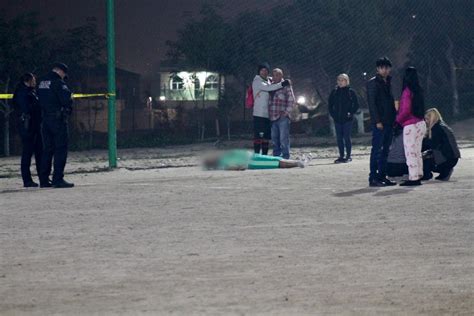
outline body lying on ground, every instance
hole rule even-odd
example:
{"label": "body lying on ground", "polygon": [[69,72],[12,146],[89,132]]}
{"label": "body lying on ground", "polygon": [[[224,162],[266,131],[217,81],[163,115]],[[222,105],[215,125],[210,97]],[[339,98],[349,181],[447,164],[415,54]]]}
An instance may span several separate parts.
{"label": "body lying on ground", "polygon": [[205,158],[204,163],[204,168],[207,170],[226,170],[269,169],[304,167],[304,162],[297,160],[292,160],[284,159],[281,157],[277,157],[252,153],[245,150],[232,150],[220,153],[216,153]]}

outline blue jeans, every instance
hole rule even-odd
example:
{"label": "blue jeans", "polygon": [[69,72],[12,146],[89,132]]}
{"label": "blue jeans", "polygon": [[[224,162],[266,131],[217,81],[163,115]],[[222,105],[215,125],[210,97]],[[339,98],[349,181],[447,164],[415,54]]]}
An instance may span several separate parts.
{"label": "blue jeans", "polygon": [[374,124],[372,127],[372,146],[370,158],[370,168],[369,181],[376,180],[376,179],[385,178],[387,174],[387,161],[389,150],[392,141],[393,133],[393,127],[385,124],[383,130],[379,130]]}
{"label": "blue jeans", "polygon": [[290,119],[287,117],[280,117],[278,120],[272,121],[271,134],[273,145],[273,156],[283,157],[285,159],[289,159],[290,155],[289,150],[290,152],[290,141],[289,137],[290,129]]}
{"label": "blue jeans", "polygon": [[337,142],[339,151],[339,156],[340,158],[344,158],[344,147],[346,150],[346,156],[347,158],[351,157],[351,150],[352,146],[351,139],[351,135],[353,122],[351,119],[350,121],[343,123],[335,123],[335,126]]}

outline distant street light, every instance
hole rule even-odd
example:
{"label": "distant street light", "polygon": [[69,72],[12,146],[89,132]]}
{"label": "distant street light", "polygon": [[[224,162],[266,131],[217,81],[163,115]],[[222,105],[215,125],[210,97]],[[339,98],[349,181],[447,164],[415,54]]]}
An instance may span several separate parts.
{"label": "distant street light", "polygon": [[166,97],[164,96],[160,96],[159,99],[161,101],[165,101],[166,99]]}

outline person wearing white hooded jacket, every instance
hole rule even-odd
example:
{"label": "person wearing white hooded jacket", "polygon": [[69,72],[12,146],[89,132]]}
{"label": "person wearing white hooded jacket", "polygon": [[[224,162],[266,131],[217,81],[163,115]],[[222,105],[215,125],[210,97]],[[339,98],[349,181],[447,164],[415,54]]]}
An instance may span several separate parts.
{"label": "person wearing white hooded jacket", "polygon": [[263,63],[258,66],[258,75],[256,75],[253,81],[252,86],[254,100],[253,115],[254,139],[254,152],[258,154],[261,152],[264,156],[268,154],[269,144],[271,137],[271,125],[268,108],[269,104],[269,92],[275,91],[291,84],[289,80],[285,80],[279,83],[273,84],[268,76],[269,75],[270,67],[268,63]]}

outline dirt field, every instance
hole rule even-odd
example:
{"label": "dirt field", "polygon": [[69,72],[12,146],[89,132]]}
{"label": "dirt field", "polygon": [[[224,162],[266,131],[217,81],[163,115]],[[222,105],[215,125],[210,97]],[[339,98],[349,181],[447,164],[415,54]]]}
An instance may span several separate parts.
{"label": "dirt field", "polygon": [[[111,172],[81,173],[80,166],[87,165],[87,155],[75,154],[67,171],[77,172],[66,177],[76,183],[76,188],[68,190],[40,189],[23,190],[18,177],[0,179],[0,315],[105,314],[216,314],[270,314],[275,315],[321,314],[474,315],[474,207],[473,202],[474,148],[466,144],[462,150],[463,158],[449,183],[432,181],[414,189],[397,187],[377,189],[367,187],[368,156],[366,148],[358,147],[352,164],[333,165],[330,151],[304,148],[298,152],[314,152],[319,157],[304,169],[232,172],[206,172],[192,166],[198,161],[190,149],[179,168],[136,170],[156,166],[160,159],[168,159],[173,166],[173,155],[131,161],[123,158],[122,164],[130,168]],[[12,159],[2,159],[3,166],[11,164]],[[90,159],[91,169],[98,166]]]}

